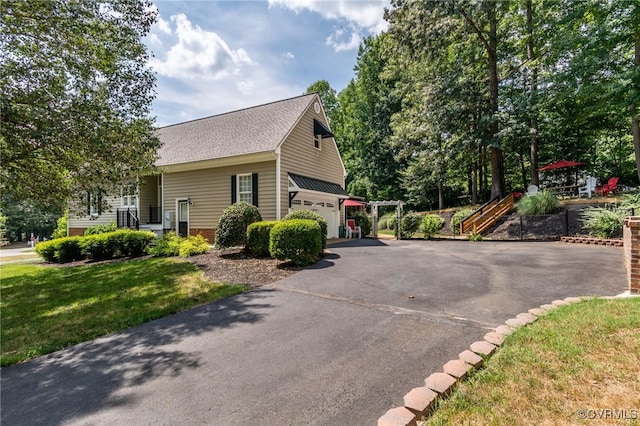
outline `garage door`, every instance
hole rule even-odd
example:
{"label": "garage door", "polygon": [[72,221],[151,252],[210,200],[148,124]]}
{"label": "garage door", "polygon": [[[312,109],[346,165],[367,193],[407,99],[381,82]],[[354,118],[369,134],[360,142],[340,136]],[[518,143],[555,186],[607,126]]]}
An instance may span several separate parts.
{"label": "garage door", "polygon": [[327,223],[327,238],[338,238],[339,234],[339,207],[337,199],[307,198],[303,198],[301,199],[296,199],[292,200],[291,210],[299,210],[304,209],[313,211],[323,216]]}

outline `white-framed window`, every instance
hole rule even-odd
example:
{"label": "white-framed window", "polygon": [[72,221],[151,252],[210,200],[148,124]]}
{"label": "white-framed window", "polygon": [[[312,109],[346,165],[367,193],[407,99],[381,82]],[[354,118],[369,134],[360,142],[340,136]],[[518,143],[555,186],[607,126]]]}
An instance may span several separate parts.
{"label": "white-framed window", "polygon": [[137,206],[137,194],[135,191],[131,193],[127,193],[123,190],[122,201],[122,207],[125,208],[136,208]]}
{"label": "white-framed window", "polygon": [[237,175],[237,201],[244,201],[252,205],[253,197],[252,178],[252,174],[243,174],[241,175]]}
{"label": "white-framed window", "polygon": [[314,135],[314,148],[318,150],[321,150],[321,146],[322,136],[320,135]]}
{"label": "white-framed window", "polygon": [[89,198],[89,212],[90,216],[95,217],[100,215],[101,213],[101,198],[98,193],[90,193]]}

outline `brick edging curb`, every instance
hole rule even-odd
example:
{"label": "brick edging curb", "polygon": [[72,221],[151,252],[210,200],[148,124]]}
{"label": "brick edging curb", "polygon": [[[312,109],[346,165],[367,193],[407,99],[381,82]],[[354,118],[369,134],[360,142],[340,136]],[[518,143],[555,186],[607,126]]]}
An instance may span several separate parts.
{"label": "brick edging curb", "polygon": [[377,426],[417,426],[417,422],[433,412],[437,401],[447,399],[452,389],[459,383],[466,378],[469,373],[483,366],[485,359],[493,355],[498,347],[502,345],[506,337],[518,328],[533,322],[548,312],[561,306],[576,303],[586,299],[577,297],[568,297],[531,309],[526,313],[519,314],[514,318],[508,319],[504,324],[485,334],[483,340],[472,343],[469,348],[458,355],[458,359],[448,361],[443,367],[443,372],[437,372],[432,374],[425,379],[425,386],[414,388],[404,396],[404,405],[390,409],[378,419]]}
{"label": "brick edging curb", "polygon": [[588,237],[576,237],[564,236],[560,238],[560,242],[571,243],[585,244],[596,245],[600,245],[616,247],[623,247],[623,239],[607,239]]}

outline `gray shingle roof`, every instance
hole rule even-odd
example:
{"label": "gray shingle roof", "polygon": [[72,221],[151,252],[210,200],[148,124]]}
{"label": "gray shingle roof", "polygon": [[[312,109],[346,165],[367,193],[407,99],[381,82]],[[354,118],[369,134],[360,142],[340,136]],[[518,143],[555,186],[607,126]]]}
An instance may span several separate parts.
{"label": "gray shingle roof", "polygon": [[158,166],[163,166],[263,152],[272,151],[276,149],[317,95],[310,94],[210,117],[164,127],[158,130],[158,136],[163,145],[159,152]]}

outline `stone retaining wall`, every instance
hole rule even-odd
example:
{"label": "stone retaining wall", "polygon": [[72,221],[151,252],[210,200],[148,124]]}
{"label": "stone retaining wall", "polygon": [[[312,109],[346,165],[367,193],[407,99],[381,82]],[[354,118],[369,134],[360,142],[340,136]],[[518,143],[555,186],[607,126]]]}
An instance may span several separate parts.
{"label": "stone retaining wall", "polygon": [[640,217],[636,216],[626,218],[624,223],[623,234],[625,261],[629,285],[630,294],[640,294]]}

